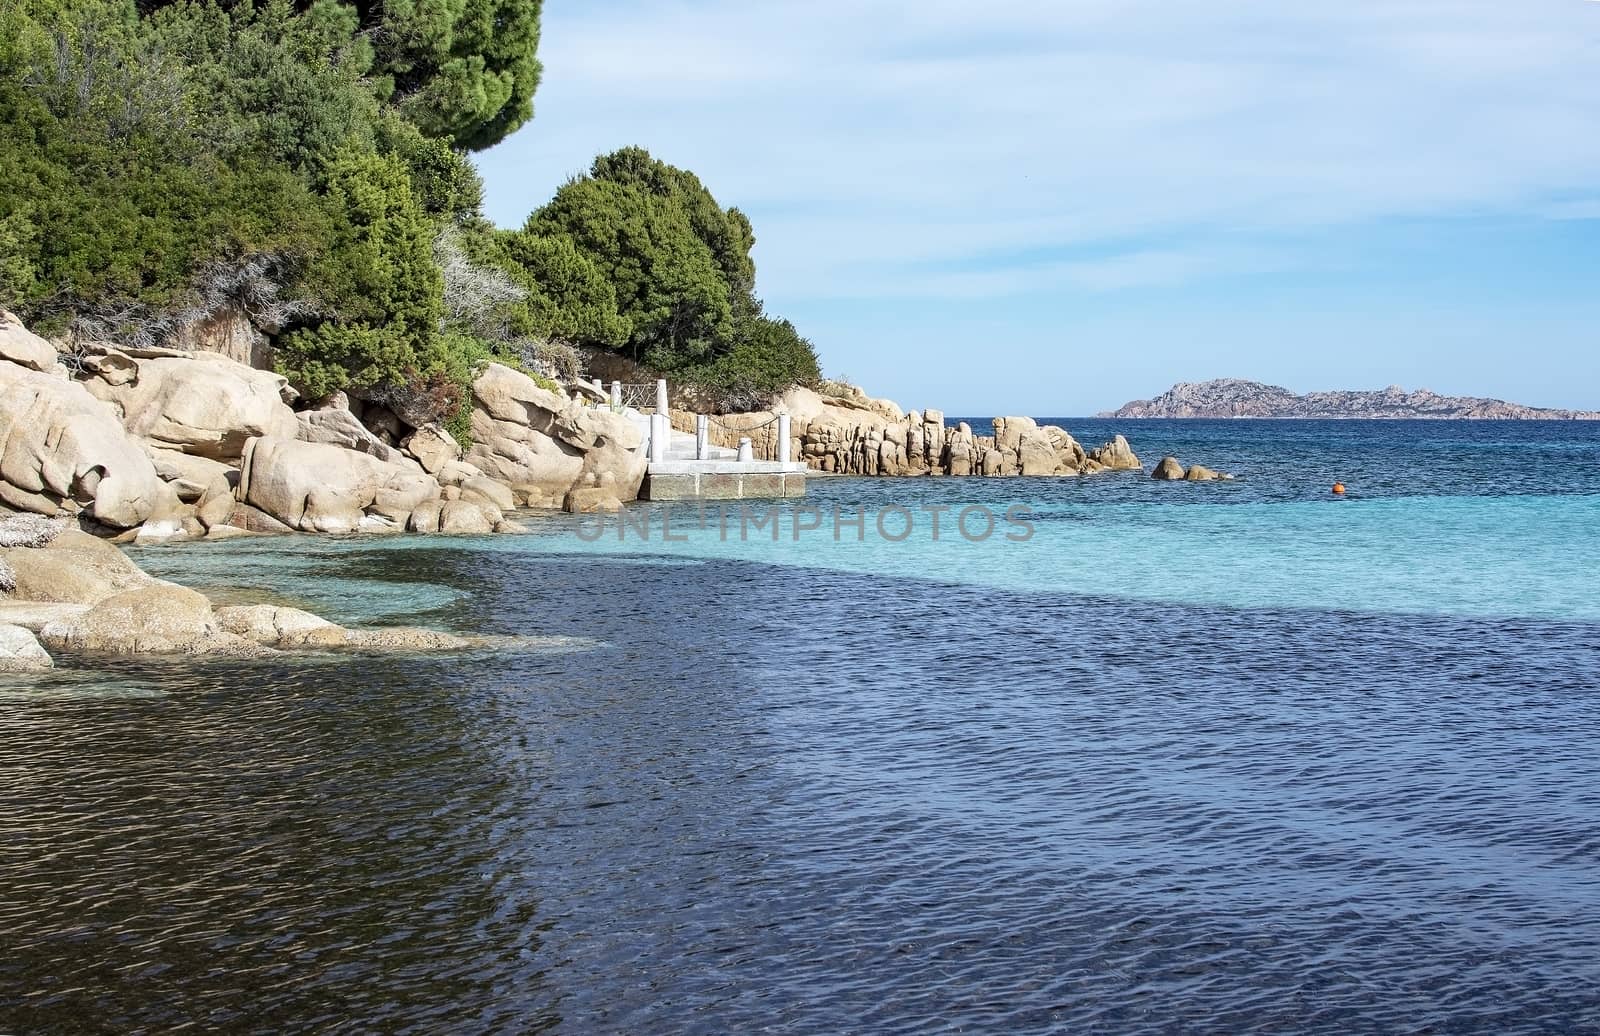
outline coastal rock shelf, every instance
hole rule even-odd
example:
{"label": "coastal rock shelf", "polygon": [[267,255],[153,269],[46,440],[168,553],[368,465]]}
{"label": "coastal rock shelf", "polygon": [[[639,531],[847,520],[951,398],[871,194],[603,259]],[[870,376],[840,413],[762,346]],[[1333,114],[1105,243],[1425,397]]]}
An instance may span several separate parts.
{"label": "coastal rock shelf", "polygon": [[469,447],[403,402],[353,398],[341,391],[311,405],[282,377],[217,352],[65,340],[59,347],[29,332],[13,315],[0,310],[0,509],[73,519],[93,535],[145,544],[269,533],[412,533],[477,535],[525,531],[508,513],[524,508],[611,512],[636,499],[736,499],[803,495],[806,473],[870,476],[1075,476],[1144,469],[1124,437],[1086,448],[1065,429],[1018,415],[995,418],[993,435],[978,435],[964,422],[948,428],[940,410],[906,410],[854,387],[827,382],[821,392],[798,386],[774,398],[766,411],[710,416],[670,410],[666,382],[657,382],[652,414],[622,404],[618,388],[578,382],[566,390],[499,363],[486,364],[471,384]]}
{"label": "coastal rock shelf", "polygon": [[410,628],[347,629],[300,609],[265,605],[217,607],[199,592],[149,576],[112,544],[57,522],[20,514],[0,522],[0,586],[7,594],[0,602],[0,672],[26,672],[51,668],[54,662],[46,649],[98,656],[166,655],[258,658],[286,650],[339,650],[361,652],[438,652],[502,646],[496,639],[463,637],[435,630]]}

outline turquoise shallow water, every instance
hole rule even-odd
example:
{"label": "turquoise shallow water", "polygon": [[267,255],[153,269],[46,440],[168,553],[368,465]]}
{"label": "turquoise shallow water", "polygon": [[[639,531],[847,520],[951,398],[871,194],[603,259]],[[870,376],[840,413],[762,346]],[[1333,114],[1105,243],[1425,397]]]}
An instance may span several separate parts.
{"label": "turquoise shallow water", "polygon": [[[1600,497],[1432,497],[1180,507],[1143,504],[1067,505],[1043,497],[1036,485],[868,487],[838,481],[813,487],[812,500],[822,511],[822,529],[808,528],[817,518],[804,508],[781,507],[777,542],[768,534],[762,506],[712,508],[703,523],[697,510],[677,507],[665,520],[657,508],[643,537],[637,516],[629,523],[570,522],[566,532],[508,544],[502,549],[551,553],[652,554],[748,560],[1029,591],[1242,607],[1302,607],[1378,612],[1600,620],[1593,559],[1600,558]],[[993,536],[976,542],[953,527],[967,506],[972,537],[987,529],[990,513],[998,518]],[[948,506],[935,540],[929,507]],[[1183,486],[1175,493],[1212,493],[1216,488]],[[1004,517],[1011,507],[1026,508],[1010,523]],[[860,514],[868,515],[864,536],[855,525]]]}
{"label": "turquoise shallow water", "polygon": [[[597,1032],[1575,1033],[1600,1031],[1600,625],[1595,600],[1600,428],[1584,425],[1121,423],[1147,461],[1167,451],[1245,476],[1235,484],[1165,485],[1132,474],[1080,480],[815,480],[809,500],[825,523],[793,540],[794,511],[780,510],[780,539],[698,526],[695,508],[636,507],[651,537],[567,516],[538,516],[528,537],[259,540],[137,551],[148,569],[234,599],[300,601],[338,620],[559,637],[566,647],[418,658],[286,657],[265,662],[64,659],[54,676],[0,682],[0,1032],[178,1031]],[[1031,514],[1027,541],[933,537],[927,507],[1006,509]],[[877,535],[875,514],[903,507],[918,524],[902,543]],[[831,535],[834,507],[868,514],[864,540]],[[1351,485],[1349,500],[1328,498],[1333,477]],[[1091,443],[1105,426],[1068,423]]]}
{"label": "turquoise shallow water", "polygon": [[[1239,475],[1235,483],[1163,484],[1128,472],[1087,479],[813,479],[806,502],[778,506],[775,541],[766,503],[633,508],[628,520],[540,517],[534,536],[484,541],[474,549],[536,555],[568,554],[744,560],[991,587],[1160,602],[1253,607],[1300,607],[1385,613],[1561,619],[1600,619],[1600,594],[1593,593],[1600,543],[1600,429],[1589,423],[1121,421],[1148,464],[1168,451]],[[201,572],[220,583],[255,572],[259,583],[285,562],[318,576],[302,593],[322,607],[340,607],[342,550],[431,550],[429,540],[298,547],[287,555],[274,543],[193,547],[171,560],[173,575]],[[446,603],[423,572],[417,581],[360,603],[371,619]],[[1063,421],[1088,443],[1112,433],[1109,422]],[[1328,489],[1336,478],[1350,485],[1347,499],[1334,499]],[[1028,530],[1004,520],[1012,507],[1027,514]],[[148,559],[160,569],[169,555],[155,552]],[[996,522],[993,535],[981,538],[991,514]],[[931,508],[941,509],[937,537]]]}

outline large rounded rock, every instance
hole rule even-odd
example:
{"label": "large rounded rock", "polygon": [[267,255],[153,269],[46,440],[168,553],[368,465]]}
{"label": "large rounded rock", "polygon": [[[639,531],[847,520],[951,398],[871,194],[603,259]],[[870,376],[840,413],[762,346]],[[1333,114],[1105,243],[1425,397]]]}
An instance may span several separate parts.
{"label": "large rounded rock", "polygon": [[171,584],[162,583],[116,595],[93,606],[82,615],[45,625],[40,638],[52,649],[116,655],[145,654],[226,655],[255,658],[267,650],[246,639],[221,629],[208,600],[197,592]]}
{"label": "large rounded rock", "polygon": [[129,432],[151,440],[158,446],[222,460],[238,460],[248,439],[263,436],[295,437],[300,429],[294,413],[284,400],[288,383],[281,375],[259,371],[211,353],[196,353],[190,358],[156,357],[138,360],[136,378],[126,384],[112,385],[98,378],[85,382],[90,392],[120,408]]}
{"label": "large rounded rock", "polygon": [[1020,473],[1025,476],[1049,476],[1057,473],[1059,464],[1056,447],[1049,437],[1037,430],[1022,435],[1018,442],[1017,450],[1019,459]]}
{"label": "large rounded rock", "polygon": [[626,416],[606,409],[591,409],[562,395],[542,388],[524,374],[493,363],[474,381],[473,444],[465,459],[489,477],[509,485],[537,488],[544,497],[560,497],[576,485],[609,482],[615,494],[630,500],[636,496],[648,465],[642,430]]}
{"label": "large rounded rock", "polygon": [[149,518],[168,511],[176,504],[175,493],[161,481],[143,447],[128,436],[114,410],[75,382],[0,361],[0,502],[18,510],[48,515],[86,513],[101,524],[122,529],[135,528]]}
{"label": "large rounded rock", "polygon": [[1174,457],[1169,455],[1163,458],[1156,466],[1152,473],[1152,478],[1158,480],[1182,480],[1184,476],[1184,469],[1181,463]]}
{"label": "large rounded rock", "polygon": [[113,544],[74,529],[67,529],[41,548],[21,547],[0,549],[0,557],[12,571],[15,588],[11,596],[18,600],[95,604],[119,593],[152,585],[154,581]]}
{"label": "large rounded rock", "polygon": [[440,512],[438,531],[445,534],[458,535],[486,535],[492,533],[498,520],[498,515],[489,511],[481,503],[455,499],[444,504]]}
{"label": "large rounded rock", "polygon": [[170,449],[148,448],[148,453],[159,477],[173,486],[180,501],[191,503],[199,500],[220,481],[229,485],[237,478],[235,469],[223,462]]}
{"label": "large rounded rock", "polygon": [[48,342],[26,329],[18,318],[8,311],[0,309],[0,360],[4,360],[38,372],[52,373],[58,361],[58,353]]}
{"label": "large rounded rock", "polygon": [[474,408],[497,420],[527,426],[551,435],[558,416],[564,412],[572,402],[564,395],[545,389],[523,374],[501,364],[490,363],[473,382]]}
{"label": "large rounded rock", "polygon": [[436,424],[429,424],[417,429],[402,444],[406,452],[420,463],[425,471],[437,476],[446,465],[461,460],[463,450],[453,436]]}
{"label": "large rounded rock", "polygon": [[460,499],[488,503],[502,511],[514,509],[516,505],[515,496],[508,485],[479,475],[479,477],[468,479],[460,483]]}
{"label": "large rounded rock", "polygon": [[395,522],[403,522],[421,503],[440,497],[439,483],[420,471],[387,464],[372,456],[325,444],[266,437],[251,440],[245,448],[238,497],[292,528],[304,531],[335,533],[357,532],[367,508]]}
{"label": "large rounded rock", "polygon": [[1088,458],[1093,460],[1105,469],[1116,470],[1142,470],[1142,464],[1131,448],[1125,437],[1119,434],[1114,439],[1089,453]]}
{"label": "large rounded rock", "polygon": [[379,460],[394,463],[404,455],[388,445],[370,430],[346,408],[326,407],[320,409],[297,414],[298,428],[297,437],[303,441],[328,444],[371,455]]}
{"label": "large rounded rock", "polygon": [[1200,465],[1191,465],[1184,474],[1184,480],[1191,482],[1196,482],[1220,480],[1230,480],[1231,477]]}
{"label": "large rounded rock", "polygon": [[0,624],[0,672],[29,672],[45,670],[53,666],[52,659],[30,631],[20,626]]}
{"label": "large rounded rock", "polygon": [[548,492],[561,493],[578,481],[584,469],[583,453],[530,426],[496,420],[483,411],[474,411],[472,418],[473,447],[466,455],[466,460],[485,475],[508,484],[537,486]]}
{"label": "large rounded rock", "polygon": [[612,488],[603,486],[573,488],[566,495],[563,506],[566,511],[577,514],[588,513],[613,513],[622,510],[622,503]]}
{"label": "large rounded rock", "polygon": [[1023,416],[994,417],[995,441],[996,449],[1017,451],[1023,437],[1038,432],[1038,425],[1032,418]]}
{"label": "large rounded rock", "polygon": [[430,534],[439,532],[444,502],[435,500],[423,503],[416,508],[408,518],[406,527],[408,531],[415,533]]}

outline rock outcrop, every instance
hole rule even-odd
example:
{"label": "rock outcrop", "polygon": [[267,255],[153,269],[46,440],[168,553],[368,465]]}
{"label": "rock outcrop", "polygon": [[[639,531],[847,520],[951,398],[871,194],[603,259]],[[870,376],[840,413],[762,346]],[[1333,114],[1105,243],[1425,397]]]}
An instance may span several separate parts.
{"label": "rock outcrop", "polygon": [[272,437],[252,438],[245,446],[237,497],[297,531],[332,533],[360,532],[364,516],[376,515],[403,526],[417,507],[442,496],[438,481],[420,470],[381,461],[371,455],[327,444]]}
{"label": "rock outcrop", "polygon": [[616,497],[629,500],[636,498],[648,465],[643,432],[624,415],[591,408],[538,385],[526,375],[499,364],[490,364],[474,382],[473,446],[464,459],[489,477],[507,484],[522,502],[542,506],[552,502],[559,505],[574,488],[605,487]]}
{"label": "rock outcrop", "polygon": [[[993,436],[977,436],[966,423],[947,429],[944,414],[938,410],[904,411],[888,400],[874,400],[859,391],[825,396],[806,388],[793,388],[775,399],[770,410],[725,416],[712,423],[712,439],[715,445],[733,448],[741,437],[750,437],[756,457],[768,460],[777,458],[777,414],[788,414],[791,420],[790,457],[826,473],[879,476],[1055,476],[1091,474],[1106,470],[1141,470],[1141,465],[1123,438],[1089,452],[1065,429],[1023,416],[995,417]],[[674,411],[672,415],[675,430],[693,433],[695,414]]]}
{"label": "rock outcrop", "polygon": [[32,632],[18,625],[0,624],[0,673],[35,672],[52,668],[53,661],[45,649],[40,645]]}
{"label": "rock outcrop", "polygon": [[38,371],[16,363],[0,362],[0,502],[12,509],[46,515],[84,515],[105,526],[127,530],[170,510],[176,503],[175,494],[159,479],[145,450],[126,433],[113,407],[91,395],[82,385],[57,374]]}
{"label": "rock outcrop", "polygon": [[1169,455],[1163,458],[1156,466],[1152,473],[1152,478],[1158,480],[1182,480],[1184,476],[1184,469],[1181,463],[1174,457]]}
{"label": "rock outcrop", "polygon": [[1097,415],[1104,418],[1271,418],[1294,419],[1485,419],[1600,420],[1600,412],[1536,408],[1489,398],[1443,396],[1423,388],[1410,393],[1397,385],[1378,391],[1328,391],[1298,395],[1283,387],[1238,379],[1219,379],[1198,383],[1179,383],[1158,397],[1130,402],[1117,410]]}
{"label": "rock outcrop", "polygon": [[261,657],[280,650],[455,651],[488,643],[438,631],[412,628],[347,629],[300,609],[267,605],[214,608],[207,598],[193,590],[151,578],[112,544],[55,522],[15,515],[0,522],[0,587],[0,672],[22,672],[50,668],[54,663],[42,644],[56,651],[113,656],[147,654]]}
{"label": "rock outcrop", "polygon": [[153,446],[225,461],[238,461],[248,439],[262,436],[295,437],[300,426],[286,399],[294,397],[284,377],[247,367],[216,354],[199,352],[178,357],[166,355],[133,359],[132,377],[98,375],[83,382],[90,393],[116,407],[129,434],[148,440]]}
{"label": "rock outcrop", "polygon": [[[642,415],[609,407],[600,389],[585,384],[576,395],[502,364],[488,364],[474,379],[470,417],[473,444],[467,452],[430,416],[437,404],[419,395],[378,388],[337,392],[309,409],[281,376],[237,362],[226,354],[257,356],[256,343],[242,350],[244,327],[231,317],[210,330],[194,327],[183,343],[209,349],[213,330],[233,344],[214,352],[74,342],[64,363],[51,345],[26,331],[10,314],[0,313],[0,506],[22,511],[87,519],[97,532],[125,535],[143,544],[277,532],[480,534],[522,530],[506,513],[520,507],[563,507],[571,512],[612,511],[637,498],[648,464]],[[874,476],[972,475],[1050,477],[1142,468],[1124,438],[1088,450],[1065,429],[1019,415],[995,418],[993,435],[976,435],[966,423],[947,429],[942,412],[909,410],[849,386],[827,385],[827,395],[797,387],[774,400],[768,410],[716,419],[713,441],[733,448],[747,434],[762,460],[777,456],[778,414],[791,417],[790,456],[819,471]],[[671,413],[678,429],[692,433],[695,415]]]}

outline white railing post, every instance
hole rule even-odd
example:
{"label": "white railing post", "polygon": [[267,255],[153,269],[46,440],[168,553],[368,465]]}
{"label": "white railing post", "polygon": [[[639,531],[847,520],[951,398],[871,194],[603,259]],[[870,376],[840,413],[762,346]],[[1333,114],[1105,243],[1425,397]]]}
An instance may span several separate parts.
{"label": "white railing post", "polygon": [[709,416],[701,414],[696,416],[696,461],[704,461],[709,459]]}
{"label": "white railing post", "polygon": [[620,409],[622,406],[622,386],[619,380],[612,380],[610,388],[610,396],[613,407]]}
{"label": "white railing post", "polygon": [[656,383],[656,411],[664,415],[669,414],[668,388],[666,379],[659,379]]}
{"label": "white railing post", "polygon": [[751,462],[753,459],[753,450],[751,437],[741,437],[739,441],[737,453],[737,460],[740,462]]}
{"label": "white railing post", "polygon": [[789,463],[791,454],[791,416],[787,414],[779,414],[777,422],[777,431],[778,439],[776,457],[779,463]]}
{"label": "white railing post", "polygon": [[649,458],[652,463],[662,462],[666,460],[669,446],[670,426],[666,414],[650,414],[650,433]]}

